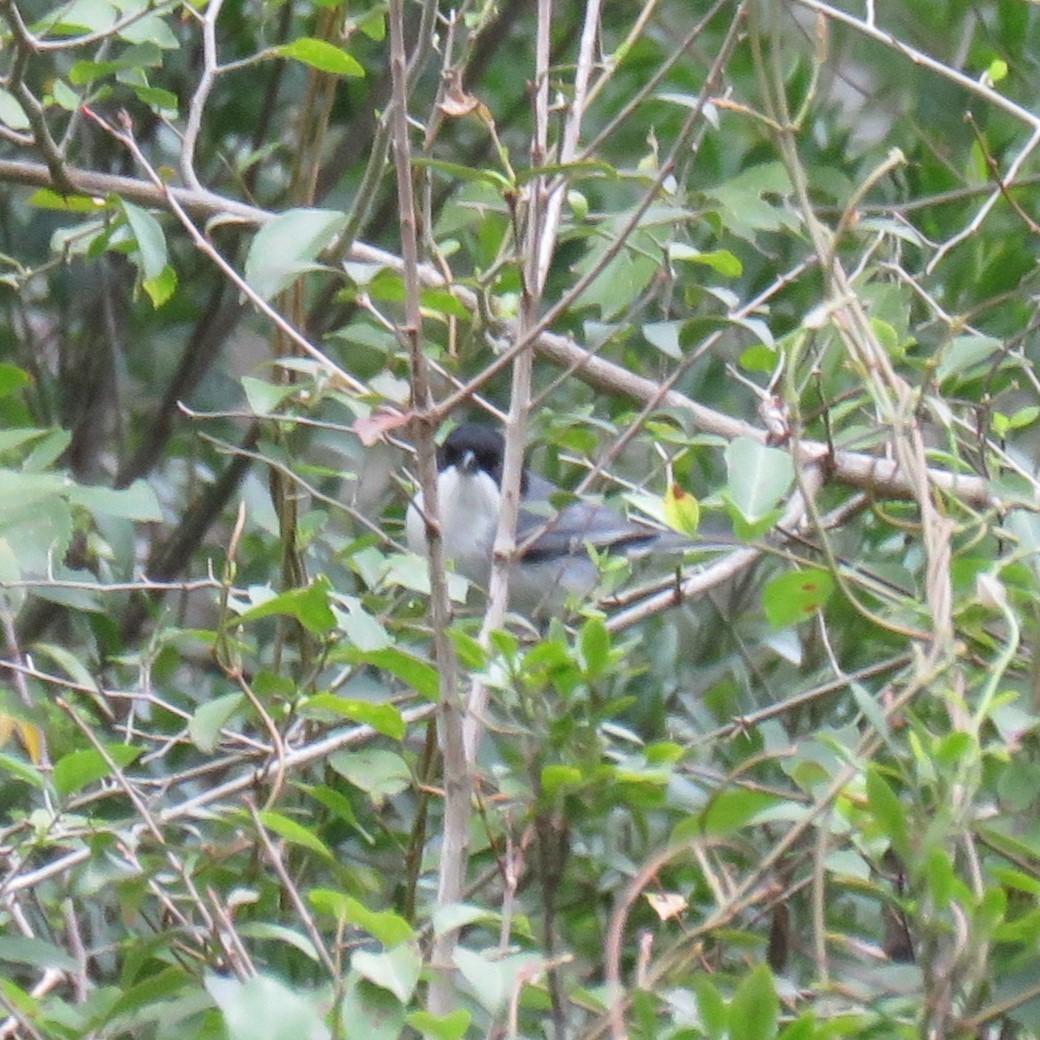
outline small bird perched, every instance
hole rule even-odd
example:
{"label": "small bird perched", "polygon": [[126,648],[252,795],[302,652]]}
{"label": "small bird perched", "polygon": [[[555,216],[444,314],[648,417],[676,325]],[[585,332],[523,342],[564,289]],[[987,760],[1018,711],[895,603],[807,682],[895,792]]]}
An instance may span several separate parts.
{"label": "small bird perched", "polygon": [[[530,617],[543,617],[561,607],[569,594],[585,598],[595,590],[601,576],[588,548],[634,558],[658,551],[675,552],[702,547],[674,532],[662,531],[636,524],[604,505],[579,501],[554,510],[550,497],[560,491],[550,482],[523,469],[516,539],[520,552],[509,576],[510,609]],[[487,590],[501,505],[501,482],[505,442],[499,431],[478,423],[463,423],[448,435],[438,453],[438,498],[444,553],[458,572],[479,587]],[[427,544],[421,492],[410,503],[406,518],[407,543],[412,551],[425,556]]]}

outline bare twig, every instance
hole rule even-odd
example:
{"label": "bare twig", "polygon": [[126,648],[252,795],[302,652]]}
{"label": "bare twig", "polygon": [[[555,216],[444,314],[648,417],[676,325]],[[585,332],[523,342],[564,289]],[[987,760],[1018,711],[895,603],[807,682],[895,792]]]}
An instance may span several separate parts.
{"label": "bare twig", "polygon": [[261,815],[250,798],[246,803],[256,831],[259,836],[268,860],[293,904],[299,921],[301,921],[319,958],[331,977],[336,979],[339,975],[339,970],[297,886],[290,876],[282,857],[280,850],[275,847],[268,834]]}
{"label": "bare twig", "polygon": [[[434,650],[439,676],[439,725],[444,766],[445,798],[437,898],[438,907],[452,906],[462,900],[468,861],[468,832],[472,784],[462,738],[464,708],[459,691],[455,653],[448,632],[451,615],[438,513],[437,472],[433,434],[435,426],[427,365],[423,347],[416,215],[413,191],[408,117],[407,62],[404,39],[403,0],[389,0],[389,26],[393,116],[393,142],[402,249],[401,269],[405,288],[405,321],[398,334],[410,357],[417,465],[425,512]],[[446,1014],[455,1007],[452,960],[456,933],[450,931],[436,936],[431,954],[435,973],[429,989],[429,1007],[433,1014]]]}
{"label": "bare twig", "polygon": [[218,70],[216,26],[224,0],[210,0],[201,18],[203,68],[190,102],[183,135],[180,161],[181,173],[189,188],[195,191],[203,191],[195,167],[195,152],[205,107],[215,83]]}
{"label": "bare twig", "polygon": [[[248,769],[237,777],[206,789],[165,810],[157,812],[154,818],[161,825],[192,818],[201,811],[264,783],[269,771],[267,762]],[[334,751],[371,740],[375,732],[370,726],[359,726],[337,731],[311,744],[286,753],[285,768],[287,775],[315,762],[321,761]],[[0,880],[0,895],[19,892],[66,873],[90,858],[92,852],[89,846],[81,846],[62,856],[58,856],[34,871],[12,873]],[[406,724],[423,721],[436,711],[435,705],[424,705],[401,714]]]}

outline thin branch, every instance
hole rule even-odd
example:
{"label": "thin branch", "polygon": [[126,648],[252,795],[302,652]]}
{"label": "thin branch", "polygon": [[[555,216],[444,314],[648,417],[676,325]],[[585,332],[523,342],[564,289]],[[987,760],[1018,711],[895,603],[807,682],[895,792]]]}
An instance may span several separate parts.
{"label": "thin branch", "polygon": [[[161,810],[154,815],[160,825],[166,825],[180,820],[193,818],[202,811],[231,797],[252,790],[266,782],[269,771],[269,763],[249,769],[239,776],[218,785],[207,788],[167,810]],[[284,765],[287,774],[298,771],[304,767],[322,760],[335,751],[369,741],[378,734],[371,727],[364,725],[338,731],[313,743],[287,753]],[[61,856],[57,857],[35,871],[12,875],[0,880],[0,896],[30,889],[46,880],[65,874],[94,855],[92,848],[85,845]],[[425,705],[402,713],[404,723],[409,724],[428,718],[436,709],[436,705]],[[193,791],[197,785],[191,784]]]}
{"label": "thin branch", "polygon": [[180,162],[181,173],[190,189],[197,191],[203,190],[195,169],[195,152],[205,107],[214,86],[218,71],[216,33],[216,25],[224,0],[210,0],[201,20],[202,26],[202,42],[203,68],[196,88],[192,95],[183,132]]}
{"label": "thin branch", "polygon": [[247,803],[247,807],[267,858],[281,882],[282,887],[292,902],[298,920],[302,922],[309,938],[319,958],[331,977],[336,978],[340,974],[337,966],[316,925],[313,917],[297,886],[290,876],[279,849],[277,849],[269,836],[263,822],[262,815],[250,799]]}
{"label": "thin branch", "polygon": [[[445,798],[436,905],[441,909],[462,901],[467,868],[472,785],[462,737],[464,710],[460,695],[454,646],[448,634],[451,612],[439,520],[433,410],[428,368],[423,350],[416,212],[413,192],[408,114],[408,65],[404,40],[403,0],[390,0],[388,17],[393,114],[392,125],[402,251],[401,270],[404,283],[404,324],[398,333],[410,357],[417,463],[425,514],[434,652],[439,674],[439,728],[444,765]],[[432,950],[434,973],[429,990],[429,1008],[433,1014],[447,1014],[456,1007],[452,958],[455,942],[454,931],[436,935]]]}

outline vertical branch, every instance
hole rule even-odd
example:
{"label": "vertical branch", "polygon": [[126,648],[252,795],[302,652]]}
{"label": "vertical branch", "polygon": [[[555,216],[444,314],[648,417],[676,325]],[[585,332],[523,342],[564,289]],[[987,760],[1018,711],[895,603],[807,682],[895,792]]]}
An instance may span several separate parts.
{"label": "vertical branch", "polygon": [[216,25],[224,0],[211,0],[202,18],[203,68],[198,85],[192,96],[188,111],[182,142],[180,165],[182,177],[187,185],[194,190],[202,190],[195,166],[195,154],[205,108],[214,85],[218,69],[218,53],[216,39]]}
{"label": "vertical branch", "polygon": [[[445,806],[437,899],[438,908],[460,902],[467,868],[471,781],[462,741],[463,708],[457,685],[457,664],[448,632],[451,615],[438,513],[436,456],[431,418],[432,404],[428,367],[422,348],[417,228],[411,169],[407,106],[407,61],[404,42],[403,0],[389,0],[389,27],[392,85],[392,134],[400,219],[405,318],[399,334],[410,354],[417,470],[421,486],[426,519],[434,651],[439,673],[440,737],[444,761]],[[429,995],[429,1010],[435,1014],[448,1014],[455,1006],[451,964],[456,938],[454,931],[438,935],[431,950],[435,972]]]}
{"label": "vertical branch", "polygon": [[[507,606],[510,566],[516,551],[516,534],[527,419],[531,401],[533,342],[517,354],[512,367],[510,406],[505,433],[506,444],[501,483],[501,512],[495,541],[487,612],[481,634],[484,641],[502,624]],[[526,338],[538,323],[548,263],[554,251],[556,221],[548,207],[550,189],[544,176],[536,176],[531,180],[522,237],[517,234],[517,246],[524,251],[517,261],[521,272],[521,295],[517,326],[518,339]],[[538,0],[535,55],[534,127],[530,153],[531,166],[544,167],[549,151],[549,73],[551,49],[552,0]],[[546,955],[550,964],[554,961],[553,946],[554,891],[558,886],[565,856],[556,821],[543,814],[536,821],[539,872],[543,893],[543,921]],[[483,682],[472,684],[465,727],[466,754],[471,762],[475,760],[480,733],[479,726],[487,693]],[[554,1036],[562,1040],[566,1030],[566,1014],[561,984],[555,968],[550,967],[548,980],[553,1011]],[[598,0],[589,0],[589,11],[598,10]]]}
{"label": "vertical branch", "polygon": [[[572,162],[577,156],[582,123],[586,107],[599,29],[600,8],[601,0],[588,0],[579,48],[579,55],[575,73],[573,97],[566,117],[558,160],[562,164]],[[537,240],[537,269],[540,285],[544,285],[556,244],[556,234],[567,182],[565,174],[558,178],[547,193],[544,226]]]}
{"label": "vertical branch", "polygon": [[[494,545],[487,610],[481,632],[481,640],[486,643],[491,633],[502,627],[508,602],[509,571],[516,545],[515,539],[528,410],[530,402],[533,355],[531,345],[518,352],[513,362],[509,413],[505,429],[505,448],[501,486],[501,511]],[[537,325],[544,280],[539,268],[539,241],[544,229],[546,186],[542,176],[531,180],[527,202],[526,229],[522,241],[522,255],[518,258],[521,268],[522,290],[516,329],[518,340],[528,338],[531,329]],[[529,156],[533,166],[544,165],[548,150],[549,98],[549,77],[552,0],[538,0],[534,110],[534,132]],[[481,722],[489,693],[483,682],[475,681],[470,690],[464,727],[466,759],[472,764],[475,760],[482,730]],[[518,199],[514,204],[519,212],[520,203]]]}

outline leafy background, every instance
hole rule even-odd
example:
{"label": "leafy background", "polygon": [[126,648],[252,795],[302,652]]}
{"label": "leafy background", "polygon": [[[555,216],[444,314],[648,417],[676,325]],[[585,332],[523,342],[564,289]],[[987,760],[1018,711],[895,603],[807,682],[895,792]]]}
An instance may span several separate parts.
{"label": "leafy background", "polygon": [[[1021,1],[831,5],[820,1],[418,3],[76,1],[0,4],[0,281],[0,575],[4,681],[0,697],[0,1035],[34,1037],[771,1037],[1040,1036],[1037,678],[1036,284],[1037,6]],[[431,471],[434,429],[473,416],[499,423],[553,481],[692,527],[728,525],[742,543],[633,599],[642,576],[604,560],[603,596],[536,630],[506,619],[495,587],[486,615],[402,543],[405,503]]]}

